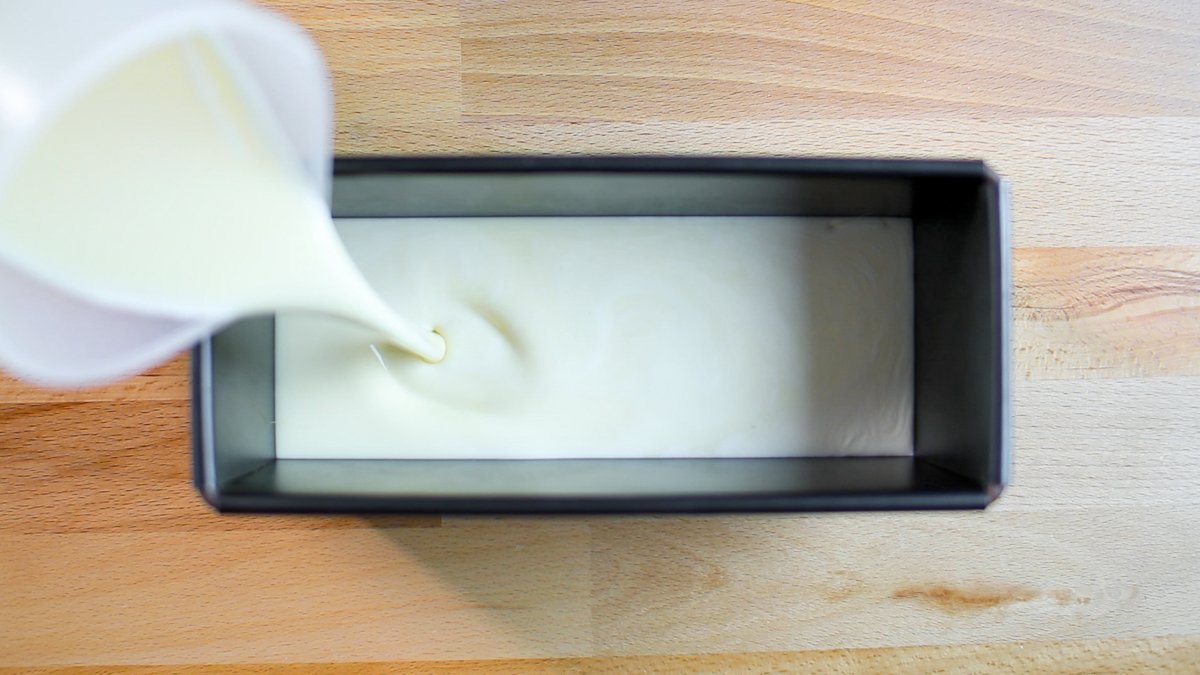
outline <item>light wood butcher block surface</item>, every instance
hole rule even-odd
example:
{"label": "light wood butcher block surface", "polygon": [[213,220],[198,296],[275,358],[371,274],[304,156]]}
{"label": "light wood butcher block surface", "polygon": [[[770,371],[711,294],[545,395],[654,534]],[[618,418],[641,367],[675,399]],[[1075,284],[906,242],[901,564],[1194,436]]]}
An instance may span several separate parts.
{"label": "light wood butcher block surface", "polygon": [[1195,671],[1200,668],[1200,3],[1108,0],[699,2],[273,0],[270,4],[309,30],[326,53],[335,88],[338,153],[654,153],[983,158],[1012,182],[1014,236],[1014,483],[987,512],[724,517],[552,518],[402,518],[215,516],[189,484],[187,370],[184,358],[110,388],[63,393],[0,381],[0,664],[21,671],[77,666],[68,672],[332,672],[775,671]]}

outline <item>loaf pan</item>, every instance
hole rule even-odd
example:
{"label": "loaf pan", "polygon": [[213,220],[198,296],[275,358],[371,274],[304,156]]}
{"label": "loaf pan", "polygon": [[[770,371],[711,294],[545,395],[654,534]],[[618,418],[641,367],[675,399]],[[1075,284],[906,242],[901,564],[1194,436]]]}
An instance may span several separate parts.
{"label": "loaf pan", "polygon": [[982,508],[996,498],[1008,480],[1010,463],[1009,410],[1009,234],[1004,183],[980,161],[764,158],[630,157],[345,158],[334,161],[332,208],[335,217],[574,216],[733,216],[907,217],[913,220],[915,418],[912,456],[743,459],[386,460],[280,459],[275,457],[273,319],[264,316],[238,322],[198,344],[192,358],[194,481],[203,498],[220,511],[488,514],[779,512]]}

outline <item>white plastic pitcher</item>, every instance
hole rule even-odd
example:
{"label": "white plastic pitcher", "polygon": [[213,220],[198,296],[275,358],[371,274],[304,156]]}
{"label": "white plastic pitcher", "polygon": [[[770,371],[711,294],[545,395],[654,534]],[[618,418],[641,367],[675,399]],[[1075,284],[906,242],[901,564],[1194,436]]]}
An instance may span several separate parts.
{"label": "white plastic pitcher", "polygon": [[[0,201],[22,159],[50,123],[92,85],[136,57],[172,41],[202,36],[217,40],[249,106],[265,125],[275,127],[317,192],[327,196],[331,150],[331,100],[325,67],[318,49],[300,29],[279,16],[237,0],[0,0]],[[113,380],[152,367],[216,329],[227,318],[164,316],[137,313],[96,304],[69,287],[59,286],[26,270],[0,246],[0,367],[26,379],[53,386],[78,386]]]}

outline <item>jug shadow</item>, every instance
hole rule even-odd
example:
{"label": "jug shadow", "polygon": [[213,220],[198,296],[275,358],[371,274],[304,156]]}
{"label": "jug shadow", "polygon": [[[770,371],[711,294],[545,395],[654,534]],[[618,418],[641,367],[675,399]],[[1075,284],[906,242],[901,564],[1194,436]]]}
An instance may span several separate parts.
{"label": "jug shadow", "polygon": [[[794,600],[815,596],[847,596],[844,579],[829,576],[816,555],[808,556],[802,544],[811,522],[808,515],[687,515],[677,516],[455,517],[438,528],[421,529],[389,527],[386,520],[368,518],[368,524],[406,560],[415,563],[436,586],[421,595],[443,598],[443,610],[475,617],[458,621],[470,631],[485,631],[487,642],[510,657],[562,657],[660,652],[668,646],[676,653],[709,651],[723,639],[741,639],[726,634],[731,607],[741,607],[739,623],[766,629],[799,610]],[[477,635],[446,635],[445,653],[460,657],[482,638]],[[763,594],[764,585],[783,584],[792,588],[777,594]],[[771,575],[768,570],[789,570],[785,576]],[[427,618],[442,621],[432,609]]]}

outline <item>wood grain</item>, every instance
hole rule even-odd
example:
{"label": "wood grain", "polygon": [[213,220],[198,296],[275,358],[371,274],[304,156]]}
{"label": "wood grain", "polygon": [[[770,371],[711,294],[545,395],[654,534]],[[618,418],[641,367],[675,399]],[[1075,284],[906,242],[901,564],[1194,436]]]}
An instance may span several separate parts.
{"label": "wood grain", "polygon": [[1172,247],[1168,248],[1079,248],[1018,250],[1014,256],[1014,274],[1017,280],[1013,301],[1015,341],[1014,367],[1017,374],[1026,378],[1200,375],[1200,247]]}
{"label": "wood grain", "polygon": [[10,377],[0,377],[0,404],[33,404],[129,401],[153,401],[172,402],[187,401],[190,395],[189,386],[189,364],[185,358],[177,358],[146,372],[108,386],[71,390],[38,388],[29,386]]}
{"label": "wood grain", "polygon": [[802,517],[569,519],[218,517],[189,486],[187,372],[183,358],[109,388],[48,392],[0,378],[0,664],[18,672],[215,672],[560,672],[889,671],[1194,672],[1200,665],[1200,539],[1193,536],[1200,509],[1200,205],[1200,5],[1190,2],[1008,0],[996,3],[840,0],[705,2],[276,0],[266,3],[306,27],[326,53],[336,96],[335,146],[340,153],[619,153],[760,154],[984,158],[1010,180],[1013,194],[1015,483],[987,513],[857,514]]}
{"label": "wood grain", "polygon": [[20,669],[0,668],[0,674],[56,675],[290,675],[302,673],[345,674],[408,673],[464,673],[473,674],[522,673],[533,675],[545,673],[637,673],[820,672],[834,675],[865,672],[882,673],[938,673],[948,675],[966,675],[995,672],[1050,673],[1149,673],[1186,672],[1200,662],[1200,646],[1191,640],[1176,638],[1154,638],[1139,640],[1111,640],[1080,642],[1021,642],[990,645],[844,650],[813,650],[802,652],[755,652],[731,654],[666,655],[580,658],[281,664],[245,664],[145,666],[96,666]]}
{"label": "wood grain", "polygon": [[[1138,506],[956,514],[900,514],[803,517],[574,519],[453,519],[440,528],[265,529],[256,531],[189,531],[25,534],[0,552],[8,583],[0,587],[0,606],[22,618],[5,627],[5,652],[10,662],[30,665],[138,663],[318,662],[344,660],[431,660],[707,653],[962,644],[1044,638],[1083,640],[1200,633],[1200,584],[1188,574],[1200,564],[1200,553],[1191,537],[1164,538],[1163,532],[1186,532],[1200,514],[1198,506]],[[1131,520],[1158,524],[1152,529],[1121,526]]]}
{"label": "wood grain", "polygon": [[[1094,115],[1099,109],[1115,115],[1190,115],[1198,110],[1193,65],[1200,54],[1195,34],[1094,19],[1036,7],[1005,6],[990,17],[963,10],[957,2],[902,2],[886,8],[874,3],[748,1],[736,3],[661,2],[645,5],[576,1],[543,4],[532,11],[524,4],[464,2],[462,54],[464,112],[469,115],[585,120],[736,120],[808,117],[880,117],[965,114],[995,116]],[[1154,42],[1154,51],[1130,52],[1126,39]],[[1021,31],[987,30],[987,24],[1024,27]]]}

